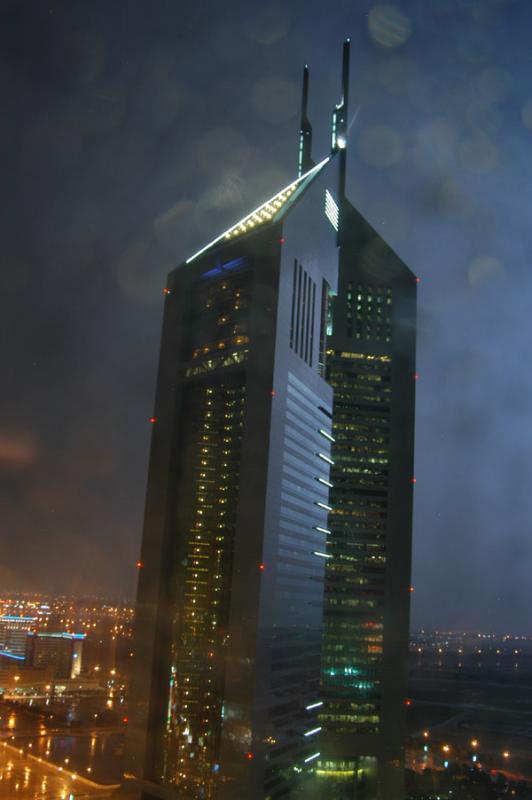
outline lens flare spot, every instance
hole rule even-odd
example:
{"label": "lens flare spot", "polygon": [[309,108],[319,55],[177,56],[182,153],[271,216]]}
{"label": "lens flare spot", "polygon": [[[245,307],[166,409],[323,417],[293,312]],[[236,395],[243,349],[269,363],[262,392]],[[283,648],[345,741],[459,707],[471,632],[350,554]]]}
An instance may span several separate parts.
{"label": "lens flare spot", "polygon": [[372,40],[377,44],[386,48],[392,48],[397,47],[405,43],[410,37],[412,33],[412,26],[409,18],[400,9],[393,5],[389,4],[380,4],[375,6],[370,12],[368,16],[368,24],[369,34]]}

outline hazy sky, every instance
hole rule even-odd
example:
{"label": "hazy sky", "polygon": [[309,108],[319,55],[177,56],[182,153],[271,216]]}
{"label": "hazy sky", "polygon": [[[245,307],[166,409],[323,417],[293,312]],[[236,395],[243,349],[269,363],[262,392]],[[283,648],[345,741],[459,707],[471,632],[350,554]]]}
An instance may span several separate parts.
{"label": "hazy sky", "polygon": [[265,2],[178,2],[174,0],[3,0],[0,11],[2,290],[2,378],[0,430],[0,588],[14,590],[102,592],[133,597],[141,530],[165,272],[295,176],[300,74],[305,60],[311,67],[311,106],[316,158],[328,150],[330,109],[339,96],[341,41],[352,38],[351,110],[360,109],[351,130],[349,193],[358,208],[420,277],[414,569],[414,624],[532,632],[532,482],[532,233],[529,219],[532,196],[532,9],[529,0],[412,0],[383,6],[364,0]]}

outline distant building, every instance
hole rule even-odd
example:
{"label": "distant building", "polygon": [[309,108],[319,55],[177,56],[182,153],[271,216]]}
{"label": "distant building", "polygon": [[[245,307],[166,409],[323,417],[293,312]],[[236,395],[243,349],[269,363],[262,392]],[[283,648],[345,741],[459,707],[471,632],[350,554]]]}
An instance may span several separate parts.
{"label": "distant building", "polygon": [[44,695],[49,694],[52,690],[54,674],[52,667],[47,667],[27,668],[22,664],[12,663],[7,665],[3,661],[0,665],[0,696],[9,697]]}
{"label": "distant building", "polygon": [[82,662],[82,651],[85,634],[80,634],[61,632],[55,633],[40,632],[28,634],[26,646],[26,665],[34,667],[52,667],[56,678],[75,678],[80,674]]}
{"label": "distant building", "polygon": [[37,622],[37,618],[32,616],[2,615],[0,618],[0,654],[12,655],[24,657],[26,650],[26,639],[29,632],[35,629]]}

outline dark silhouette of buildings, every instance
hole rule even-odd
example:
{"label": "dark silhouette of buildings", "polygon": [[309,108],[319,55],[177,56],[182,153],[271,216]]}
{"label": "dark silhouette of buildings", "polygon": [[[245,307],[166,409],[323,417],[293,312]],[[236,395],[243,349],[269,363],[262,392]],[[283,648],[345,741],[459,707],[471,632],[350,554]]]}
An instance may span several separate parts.
{"label": "dark silhouette of buildings", "polygon": [[[305,67],[297,179],[174,270],[168,278],[155,409],[138,592],[127,783],[141,798],[237,799],[330,796],[370,797],[366,787],[386,785],[389,762],[400,762],[404,692],[399,661],[407,651],[410,556],[415,279],[345,199],[348,73],[348,42],[344,47],[342,100],[334,109],[331,153],[314,166],[310,150],[312,131],[307,115],[308,71]],[[361,671],[357,684],[349,679],[348,666]]]}

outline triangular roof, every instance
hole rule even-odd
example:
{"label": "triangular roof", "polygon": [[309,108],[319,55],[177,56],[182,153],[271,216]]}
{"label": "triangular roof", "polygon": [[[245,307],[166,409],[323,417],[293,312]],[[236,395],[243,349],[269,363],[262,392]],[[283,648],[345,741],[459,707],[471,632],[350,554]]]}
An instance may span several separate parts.
{"label": "triangular roof", "polygon": [[198,251],[186,260],[187,264],[191,262],[211,249],[215,248],[218,244],[227,242],[266,224],[279,222],[291,207],[330,160],[331,156],[327,156],[326,158],[278,192]]}

